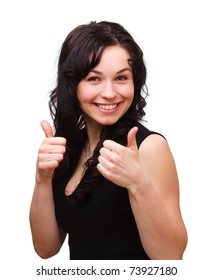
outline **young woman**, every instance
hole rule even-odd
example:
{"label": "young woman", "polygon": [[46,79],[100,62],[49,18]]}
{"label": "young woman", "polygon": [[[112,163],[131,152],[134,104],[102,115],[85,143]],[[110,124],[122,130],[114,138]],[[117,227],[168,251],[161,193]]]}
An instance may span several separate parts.
{"label": "young woman", "polygon": [[94,22],[76,27],[67,37],[62,46],[58,63],[58,74],[56,88],[51,92],[49,105],[54,124],[54,133],[48,121],[42,121],[41,125],[46,137],[40,147],[37,162],[35,187],[30,210],[30,220],[34,247],[40,257],[48,258],[58,253],[68,233],[70,259],[182,259],[187,242],[187,234],[181,215],[179,203],[179,188],[175,164],[167,142],[163,136],[147,129],[141,122],[145,114],[144,110],[146,93],[145,89],[146,73],[142,51],[129,33],[118,23],[104,22]]}

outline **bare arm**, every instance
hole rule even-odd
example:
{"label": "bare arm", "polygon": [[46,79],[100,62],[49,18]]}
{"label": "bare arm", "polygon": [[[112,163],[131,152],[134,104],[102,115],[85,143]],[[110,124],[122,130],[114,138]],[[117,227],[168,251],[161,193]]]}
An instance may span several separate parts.
{"label": "bare arm", "polygon": [[141,182],[143,182],[143,188],[140,182],[135,182],[134,186],[128,186],[130,202],[139,232],[142,243],[147,253],[151,259],[181,259],[187,243],[187,234],[181,215],[179,204],[179,187],[177,174],[175,164],[171,153],[167,143],[161,136],[155,135],[151,135],[143,142],[139,150],[139,153],[143,169],[143,178],[139,177]]}
{"label": "bare arm", "polygon": [[187,233],[181,215],[179,204],[179,188],[177,174],[174,161],[168,145],[165,139],[158,135],[151,135],[144,140],[138,150],[135,136],[137,132],[137,128],[132,128],[128,134],[128,147],[124,147],[116,142],[110,140],[106,140],[103,147],[100,151],[99,164],[96,166],[102,175],[116,184],[127,189],[132,209],[142,243],[146,252],[151,259],[181,259],[187,243]]}
{"label": "bare arm", "polygon": [[51,181],[36,182],[32,200],[30,211],[30,222],[33,241],[34,246],[35,250],[40,257],[44,258],[48,258],[58,253],[65,239],[65,235],[62,231],[58,226],[55,215],[54,200],[53,201],[52,186]]}
{"label": "bare arm", "polygon": [[56,254],[60,249],[64,241],[66,235],[60,228],[57,223],[55,215],[55,208],[52,189],[52,175],[55,169],[63,158],[63,155],[65,151],[65,146],[66,142],[64,138],[58,137],[53,137],[52,132],[50,125],[46,122],[42,122],[42,127],[46,135],[46,140],[45,138],[39,150],[39,151],[36,169],[36,179],[35,186],[30,209],[30,223],[32,235],[33,242],[35,250],[40,257],[44,258],[48,258]]}

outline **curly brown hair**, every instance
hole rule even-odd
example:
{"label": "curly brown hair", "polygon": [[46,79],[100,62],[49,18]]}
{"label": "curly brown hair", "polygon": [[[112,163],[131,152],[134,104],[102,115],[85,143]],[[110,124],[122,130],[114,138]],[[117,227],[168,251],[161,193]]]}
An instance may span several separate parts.
{"label": "curly brown hair", "polygon": [[56,87],[51,91],[50,95],[49,106],[54,125],[55,135],[67,138],[67,145],[64,159],[54,173],[53,182],[57,182],[60,178],[71,166],[75,166],[78,160],[87,139],[87,133],[85,128],[81,110],[77,96],[77,87],[79,83],[100,61],[102,54],[106,47],[115,45],[119,45],[128,51],[130,55],[130,63],[133,71],[134,93],[134,97],[131,106],[120,120],[114,124],[103,128],[100,137],[100,141],[97,146],[92,157],[86,163],[87,168],[84,176],[80,184],[77,189],[78,197],[85,197],[96,183],[102,177],[96,168],[98,161],[99,151],[105,139],[111,139],[121,144],[126,145],[126,137],[129,129],[144,117],[145,113],[144,108],[146,104],[147,89],[145,84],[146,78],[146,69],[143,58],[143,52],[131,35],[123,26],[117,23],[105,21],[97,22],[94,21],[77,27],[69,33],[62,45],[58,62],[58,67]]}

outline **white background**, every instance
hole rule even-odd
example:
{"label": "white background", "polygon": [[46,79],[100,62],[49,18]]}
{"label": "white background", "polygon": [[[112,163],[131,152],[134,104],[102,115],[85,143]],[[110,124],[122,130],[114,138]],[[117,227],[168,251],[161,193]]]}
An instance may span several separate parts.
{"label": "white background", "polygon": [[212,124],[213,116],[212,109],[213,81],[212,77],[213,61],[213,22],[211,1],[170,0],[112,1],[73,1],[63,0],[11,1],[0,2],[0,85],[1,177],[0,214],[1,227],[0,250],[2,264],[0,274],[6,279],[16,279],[22,276],[32,280],[35,276],[35,269],[41,265],[64,264],[69,257],[66,243],[58,255],[49,260],[42,260],[33,252],[29,223],[29,208],[34,185],[35,162],[38,148],[43,138],[39,122],[43,119],[50,119],[47,103],[48,92],[53,88],[55,79],[57,58],[60,47],[67,34],[77,25],[94,20],[106,20],[120,22],[130,31],[143,50],[148,72],[147,84],[149,92],[146,120],[149,128],[165,135],[171,147],[178,169],[180,184],[182,214],[188,231],[189,241],[181,266],[183,275],[191,277],[201,275],[206,279],[211,279],[210,259],[213,248],[213,232],[212,219],[213,213],[212,192],[213,184],[212,179],[213,167],[212,163],[213,153],[212,145],[213,141]]}

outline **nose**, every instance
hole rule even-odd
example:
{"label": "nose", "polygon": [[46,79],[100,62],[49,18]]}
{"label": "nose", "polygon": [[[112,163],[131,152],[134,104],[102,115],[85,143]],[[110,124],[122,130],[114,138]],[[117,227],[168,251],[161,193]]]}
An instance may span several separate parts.
{"label": "nose", "polygon": [[106,99],[111,99],[115,98],[116,94],[117,94],[112,82],[110,80],[109,82],[105,82],[103,85],[103,87],[101,91],[101,97],[105,98]]}

